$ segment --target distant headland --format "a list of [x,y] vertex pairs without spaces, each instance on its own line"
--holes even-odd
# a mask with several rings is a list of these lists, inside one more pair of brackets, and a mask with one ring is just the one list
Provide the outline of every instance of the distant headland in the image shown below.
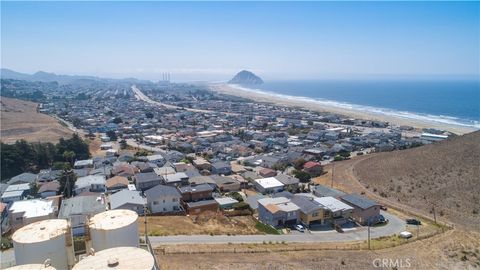
[[253,85],[263,84],[264,83],[262,79],[253,73],[249,71],[246,70],[242,70],[233,77],[228,83],[231,84]]

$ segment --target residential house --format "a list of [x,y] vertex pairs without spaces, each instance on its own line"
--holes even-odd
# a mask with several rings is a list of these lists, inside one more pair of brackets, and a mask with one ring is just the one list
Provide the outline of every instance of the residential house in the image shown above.
[[183,172],[176,172],[178,173],[164,175],[161,177],[162,179],[163,184],[168,185],[178,186],[183,185],[188,185],[188,181],[189,177]]
[[6,188],[1,197],[1,201],[5,203],[9,203],[22,200],[25,196],[29,194],[31,187],[29,183],[23,183],[21,184],[16,184],[10,185]]
[[211,170],[212,167],[210,162],[208,162],[205,158],[201,157],[195,157],[197,158],[193,160],[193,164],[197,169],[202,170]]
[[23,173],[13,177],[7,182],[9,185],[22,184],[26,183],[30,184],[35,183],[35,182],[37,178],[37,174],[27,173]]
[[323,168],[321,164],[317,162],[309,161],[304,164],[303,169],[306,172],[312,177],[315,177],[321,175],[323,171]]
[[323,225],[328,217],[328,210],[322,205],[315,201],[315,198],[311,196],[297,195],[297,194],[291,197],[291,202],[298,206],[300,210],[299,213],[299,217],[301,221],[304,225],[308,227],[314,224],[321,224]]
[[381,205],[379,203],[356,194],[348,194],[339,198],[344,202],[352,207],[353,207],[353,211],[352,216],[354,220],[363,225],[373,224],[377,223],[379,218]]
[[218,202],[213,199],[209,199],[207,200],[188,202],[184,203],[185,208],[187,213],[193,215],[202,213],[207,211],[214,212],[218,211]]
[[57,181],[50,181],[52,182],[48,182],[41,184],[37,192],[43,198],[51,197],[52,196],[56,196],[59,192],[60,187],[60,183]]
[[146,160],[147,159],[149,163],[153,163],[157,165],[159,167],[163,166],[166,162],[166,160],[162,155],[156,154],[157,155],[152,155],[146,156]]
[[74,169],[81,169],[88,168],[92,168],[94,167],[94,163],[93,159],[89,159],[87,160],[79,160],[75,161],[74,165]]
[[76,236],[83,235],[85,232],[85,226],[88,222],[87,218],[96,214],[106,211],[107,207],[105,200],[103,196],[93,195],[87,195],[83,196],[79,196],[63,200],[59,211],[58,218],[70,219],[72,228],[73,235]]
[[260,169],[258,174],[264,178],[273,177],[277,175],[277,172],[275,170],[267,168],[262,168],[264,169]]
[[212,196],[213,188],[208,184],[202,184],[198,185],[194,185],[186,186],[179,188],[179,191],[182,197],[182,200],[185,202],[197,201],[204,200],[212,198]]
[[219,161],[212,164],[212,174],[220,174],[227,175],[231,174],[231,167],[230,163],[222,161]]
[[74,193],[78,195],[79,194],[83,192],[89,191],[90,192],[105,192],[106,188],[105,185],[106,183],[105,176],[101,175],[89,175],[87,176],[78,178],[75,183],[74,188]]
[[181,202],[182,196],[179,191],[175,187],[164,185],[157,185],[145,191],[145,195],[147,200],[148,206],[152,214],[153,213],[163,213],[161,214],[169,213],[178,212],[182,211]]
[[257,179],[253,181],[255,189],[259,192],[263,194],[274,193],[282,191],[284,187],[284,184],[280,182],[280,181],[273,177],[268,177],[270,178],[265,178]]
[[110,209],[126,209],[134,211],[140,215],[144,213],[144,207],[146,204],[146,199],[141,196],[141,191],[135,191],[124,189],[109,195],[109,199]]
[[284,189],[289,190],[296,190],[298,187],[300,182],[298,178],[285,174],[279,174],[274,177],[276,179],[284,185]]
[[210,176],[214,180],[216,185],[219,190],[223,192],[238,191],[240,190],[240,182],[231,177],[215,175]]
[[238,203],[238,201],[232,198],[228,197],[222,197],[220,198],[214,198],[214,199],[218,204],[220,209],[225,210],[231,209],[235,206],[234,205]]
[[139,190],[144,191],[153,187],[157,185],[160,185],[162,179],[158,175],[153,172],[150,172],[146,173],[136,173],[134,177],[137,190]]
[[318,197],[333,197],[338,199],[342,196],[346,194],[345,193],[336,189],[332,188],[322,185],[315,185],[317,186],[312,186],[311,189],[314,195]]
[[352,215],[353,207],[352,207],[333,197],[322,197],[313,199],[329,211],[329,220],[334,224],[341,225],[347,223]]
[[298,224],[299,220],[299,212],[300,208],[296,205],[290,201],[290,199],[283,197],[278,197],[276,198],[264,198],[258,200],[258,208],[259,220],[263,223],[267,224],[274,227],[281,227]]
[[106,187],[107,191],[112,192],[119,191],[117,190],[127,189],[129,182],[127,178],[126,177],[118,176],[119,175],[115,176],[106,180]]
[[9,207],[9,215],[10,225],[13,230],[17,229],[23,226],[34,222],[48,219],[55,218],[58,209],[54,206],[53,201],[49,200],[41,199],[34,199],[30,200],[16,201]]

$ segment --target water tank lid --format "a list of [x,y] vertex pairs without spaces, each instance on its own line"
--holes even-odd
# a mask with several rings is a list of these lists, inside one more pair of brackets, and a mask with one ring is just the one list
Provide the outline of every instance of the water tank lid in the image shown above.
[[88,256],[81,260],[74,266],[72,270],[95,269],[105,269],[128,270],[135,269],[142,270],[146,269],[151,270],[154,265],[154,260],[152,254],[143,249],[134,247],[118,247],[103,250],[95,253],[95,256]]
[[97,214],[90,219],[89,226],[91,229],[104,230],[110,230],[124,227],[137,222],[138,216],[136,212],[130,210],[120,209],[115,210],[111,210],[107,211]]
[[14,242],[21,243],[34,243],[46,241],[57,237],[66,233],[68,225],[67,220],[63,219],[49,219],[46,220],[35,222],[27,225],[19,229],[13,234],[12,239]]

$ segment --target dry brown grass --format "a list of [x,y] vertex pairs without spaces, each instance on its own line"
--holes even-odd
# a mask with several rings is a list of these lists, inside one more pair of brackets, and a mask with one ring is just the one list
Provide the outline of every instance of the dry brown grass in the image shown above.
[[357,163],[354,169],[360,181],[371,191],[390,201],[411,206],[429,216],[433,216],[432,206],[435,205],[436,214],[439,219],[443,218],[458,226],[480,231],[480,187],[479,183],[480,171],[480,132],[475,132],[443,142],[403,151],[398,151],[373,155]]
[[[392,248],[371,251],[365,250],[346,250],[334,249],[323,246],[316,246],[312,244],[294,244],[220,245],[216,247],[212,245],[178,246],[178,249],[188,248],[217,250],[221,249],[228,250],[235,250],[235,252],[228,252],[205,254],[201,253],[193,254],[174,254],[161,250],[156,254],[162,269],[375,269],[372,262],[376,259],[402,260],[405,266],[407,258],[410,262],[410,269],[473,269],[480,266],[479,235],[472,235],[462,231],[452,230],[431,238],[413,242]],[[297,251],[278,251],[290,248],[297,249]],[[375,268],[378,269],[395,269],[391,268]]]
[[[195,216],[149,216],[147,222],[147,228],[149,235],[155,236],[174,235],[192,235],[199,234],[224,235],[229,234],[233,235],[250,234],[261,234],[255,227],[256,221],[250,216],[245,216],[227,217],[220,213],[207,213]],[[139,220],[139,229],[141,234],[144,234],[144,219],[142,216]]]
[[13,143],[17,140],[23,139],[30,142],[49,142],[56,143],[61,138],[67,138],[72,135],[72,131],[61,125],[55,118],[36,112],[37,104],[32,102],[8,98],[2,97],[1,100],[0,129],[1,137],[1,141],[5,143]]

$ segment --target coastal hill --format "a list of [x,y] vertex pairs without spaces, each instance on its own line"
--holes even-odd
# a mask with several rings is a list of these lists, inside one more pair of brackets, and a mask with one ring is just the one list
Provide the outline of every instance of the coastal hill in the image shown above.
[[72,133],[69,129],[63,126],[54,118],[44,114],[37,112],[37,104],[32,102],[21,100],[2,97],[0,104],[1,113],[0,116],[0,131],[1,135],[0,140],[4,143],[10,144],[15,142],[17,140],[23,139],[30,142],[57,142],[61,138],[67,138],[71,137]]
[[433,206],[438,217],[446,218],[453,223],[465,228],[480,231],[480,187],[479,183],[480,169],[480,131],[452,138],[445,141],[406,150],[375,154],[370,158],[363,160],[356,165],[354,169],[359,180],[371,191],[391,201],[408,205],[423,212],[429,216],[433,216]]
[[228,83],[233,84],[254,85],[263,84],[263,80],[252,72],[246,70],[242,70],[233,77]]

